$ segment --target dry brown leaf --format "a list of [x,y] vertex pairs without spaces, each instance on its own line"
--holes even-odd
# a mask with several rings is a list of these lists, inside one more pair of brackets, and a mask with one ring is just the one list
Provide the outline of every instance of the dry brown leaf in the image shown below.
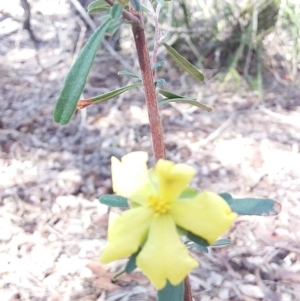
[[[87,264],[87,266],[88,268],[93,271],[93,273],[99,277],[111,277],[111,278],[116,274],[107,271],[107,267],[99,262],[91,261]],[[123,274],[117,278],[125,281],[129,281],[133,280],[141,284],[144,284],[149,282],[148,278],[141,273],[139,272],[137,273]]]
[[113,284],[110,278],[102,277],[101,277],[92,281],[94,285],[106,291],[111,292],[116,290],[120,288],[120,286],[114,283]]
[[134,273],[126,274],[123,275],[119,278],[125,281],[134,281],[140,284],[145,284],[149,283],[149,282],[148,278],[141,273],[139,272],[132,272]]
[[107,271],[107,269],[104,265],[99,262],[93,261],[91,261],[86,265],[96,276],[101,277],[108,277],[106,278],[112,277],[113,274]]

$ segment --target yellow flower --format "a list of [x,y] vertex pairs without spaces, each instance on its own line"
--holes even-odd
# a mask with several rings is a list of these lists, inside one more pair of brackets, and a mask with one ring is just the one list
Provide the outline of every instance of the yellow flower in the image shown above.
[[140,152],[133,152],[123,157],[121,161],[112,156],[112,175],[113,189],[117,195],[129,198],[133,209],[126,211],[117,219],[108,232],[108,246],[101,255],[100,260],[105,263],[130,256],[142,248],[136,259],[136,264],[146,275],[158,290],[164,288],[168,279],[172,285],[178,285],[192,269],[198,266],[197,261],[189,255],[187,248],[181,241],[178,233],[177,226],[205,239],[211,244],[230,227],[236,216],[225,201],[219,196],[211,192],[205,191],[189,199],[178,198],[190,183],[195,173],[193,168],[185,164],[175,164],[166,160],[159,160],[153,169],[147,170],[148,153]]

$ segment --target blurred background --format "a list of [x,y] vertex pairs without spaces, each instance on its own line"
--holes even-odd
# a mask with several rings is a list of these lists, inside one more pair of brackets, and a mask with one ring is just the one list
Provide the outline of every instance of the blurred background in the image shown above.
[[[280,202],[283,208],[278,217],[240,217],[227,235],[234,244],[229,247],[211,249],[209,254],[194,254],[202,265],[192,273],[191,280],[195,301],[239,300],[292,301],[300,300],[300,152],[300,6],[298,0],[225,1],[174,0],[166,2],[160,18],[162,31],[169,34],[166,41],[204,72],[205,82],[200,85],[179,70],[163,49],[159,50],[158,60],[166,61],[165,68],[158,71],[158,77],[167,80],[164,88],[177,94],[191,96],[212,107],[213,111],[209,113],[186,104],[166,105],[161,109],[168,158],[176,162],[184,162],[195,167],[198,173],[192,186],[219,192],[229,192],[236,196],[270,197]],[[0,301],[28,300],[32,301],[91,300],[155,300],[155,293],[143,275],[139,272],[121,277],[116,283],[110,283],[111,276],[122,269],[126,260],[104,266],[98,262],[98,257],[105,245],[108,209],[98,203],[98,196],[111,192],[110,159],[112,155],[119,157],[133,150],[151,151],[148,120],[142,89],[131,90],[118,98],[77,111],[68,125],[60,126],[53,121],[52,112],[65,75],[87,39],[100,23],[100,14],[88,16],[86,10],[89,0],[12,0],[0,2]],[[117,71],[124,70],[139,73],[136,55],[129,25],[124,24],[114,36],[107,36],[97,56],[83,95],[85,99],[131,83],[130,78],[117,76]],[[146,15],[145,21],[149,46],[152,51],[154,27],[152,19]]]

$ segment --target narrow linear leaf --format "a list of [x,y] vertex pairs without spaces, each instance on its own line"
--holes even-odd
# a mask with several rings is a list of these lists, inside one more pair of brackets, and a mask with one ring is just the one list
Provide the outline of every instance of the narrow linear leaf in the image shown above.
[[132,255],[129,259],[125,267],[125,270],[124,271],[128,274],[134,271],[137,267],[136,263],[136,259],[140,251],[139,249],[139,251]]
[[91,14],[99,12],[107,11],[111,8],[110,7],[104,0],[96,0],[89,4],[87,8],[88,13]]
[[[179,236],[186,236],[187,234],[187,230],[184,229],[178,226],[176,226]],[[186,241],[187,244],[189,241]]]
[[195,233],[187,232],[186,237],[192,241],[187,243],[187,247],[190,248],[197,250],[203,253],[208,253],[208,249],[209,243],[203,238],[194,234]]
[[205,239],[190,232],[187,232],[187,236],[186,234],[187,238],[188,238],[192,241],[202,246],[209,246],[209,244]]
[[118,75],[123,76],[127,76],[139,79],[141,79],[141,77],[125,70],[121,70],[123,71],[119,71],[118,74]]
[[89,72],[91,68],[99,46],[104,37],[106,31],[111,21],[112,20],[107,20],[94,32],[85,45],[79,54],[76,60],[69,71],[64,81],[63,87],[57,100],[54,112],[54,120],[59,123],[64,125],[68,123],[74,112],[76,108],[77,103],[84,88],[87,78]]
[[179,285],[175,286],[174,286],[168,281],[165,287],[157,292],[158,297],[158,301],[183,301],[184,293],[184,284],[182,281]]
[[190,248],[194,249],[203,253],[207,253],[209,252],[208,247],[192,242],[189,242],[187,245],[188,248]]
[[159,106],[160,105],[163,105],[167,103],[173,102],[180,103],[185,103],[190,104],[194,106],[198,107],[207,111],[207,112],[211,112],[212,110],[213,109],[199,102],[195,99],[190,98],[186,98],[182,97],[183,98],[172,98],[170,99],[166,98],[158,101]]
[[178,95],[171,92],[163,89],[159,89],[158,93],[159,91],[159,95],[160,94],[164,96],[169,99],[185,98],[184,96]]
[[221,193],[220,196],[226,201],[233,211],[241,215],[254,215],[267,216],[274,215],[278,214],[281,210],[281,204],[271,199],[263,198],[234,198],[228,193]]
[[158,104],[161,105],[171,102],[178,102],[187,103],[196,106],[205,110],[209,112],[213,109],[199,102],[194,98],[178,95],[169,91],[163,89],[159,89],[158,93],[162,95],[167,98],[158,101]]
[[152,70],[156,70],[156,69],[161,67],[165,65],[165,62],[164,61],[160,61],[158,62],[151,67]]
[[117,31],[121,24],[123,24],[123,22],[112,22],[112,23],[108,28],[106,32],[107,34],[112,36]]
[[193,65],[186,59],[177,52],[174,48],[169,45],[165,43],[162,43],[162,44],[166,49],[168,53],[177,64],[186,72],[191,76],[198,80],[202,82],[204,79],[204,77],[202,73]]
[[231,245],[231,240],[229,239],[220,239],[216,241],[212,246],[212,247],[221,246],[227,245]]
[[95,103],[105,101],[109,99],[113,98],[117,96],[134,88],[142,86],[142,82],[137,82],[139,83],[136,83],[126,86],[120,88],[106,93],[95,97],[91,98],[92,102]]
[[127,199],[120,196],[114,195],[102,195],[99,199],[100,203],[108,206],[115,207],[129,207],[129,205]]
[[113,5],[110,11],[110,14],[113,19],[118,19],[122,14],[123,8],[121,4],[117,3],[114,5]]
[[125,267],[122,271],[118,273],[113,276],[112,281],[114,281],[119,277],[125,273],[129,274],[130,273],[134,271],[137,267],[136,262],[136,258],[140,251],[140,248],[137,252],[130,257]]
[[143,12],[147,13],[148,14],[150,15],[154,12],[150,12],[152,11],[150,10],[145,6],[142,5],[141,7]]
[[139,0],[130,0],[131,3],[134,8],[137,12],[141,11],[141,5]]

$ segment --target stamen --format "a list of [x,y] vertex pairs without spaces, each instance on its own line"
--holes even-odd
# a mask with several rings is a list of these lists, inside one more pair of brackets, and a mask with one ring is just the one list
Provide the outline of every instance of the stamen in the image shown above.
[[158,215],[167,213],[170,208],[170,202],[160,197],[155,195],[152,195],[148,197],[148,207],[149,207],[154,210],[157,215],[158,213]]

